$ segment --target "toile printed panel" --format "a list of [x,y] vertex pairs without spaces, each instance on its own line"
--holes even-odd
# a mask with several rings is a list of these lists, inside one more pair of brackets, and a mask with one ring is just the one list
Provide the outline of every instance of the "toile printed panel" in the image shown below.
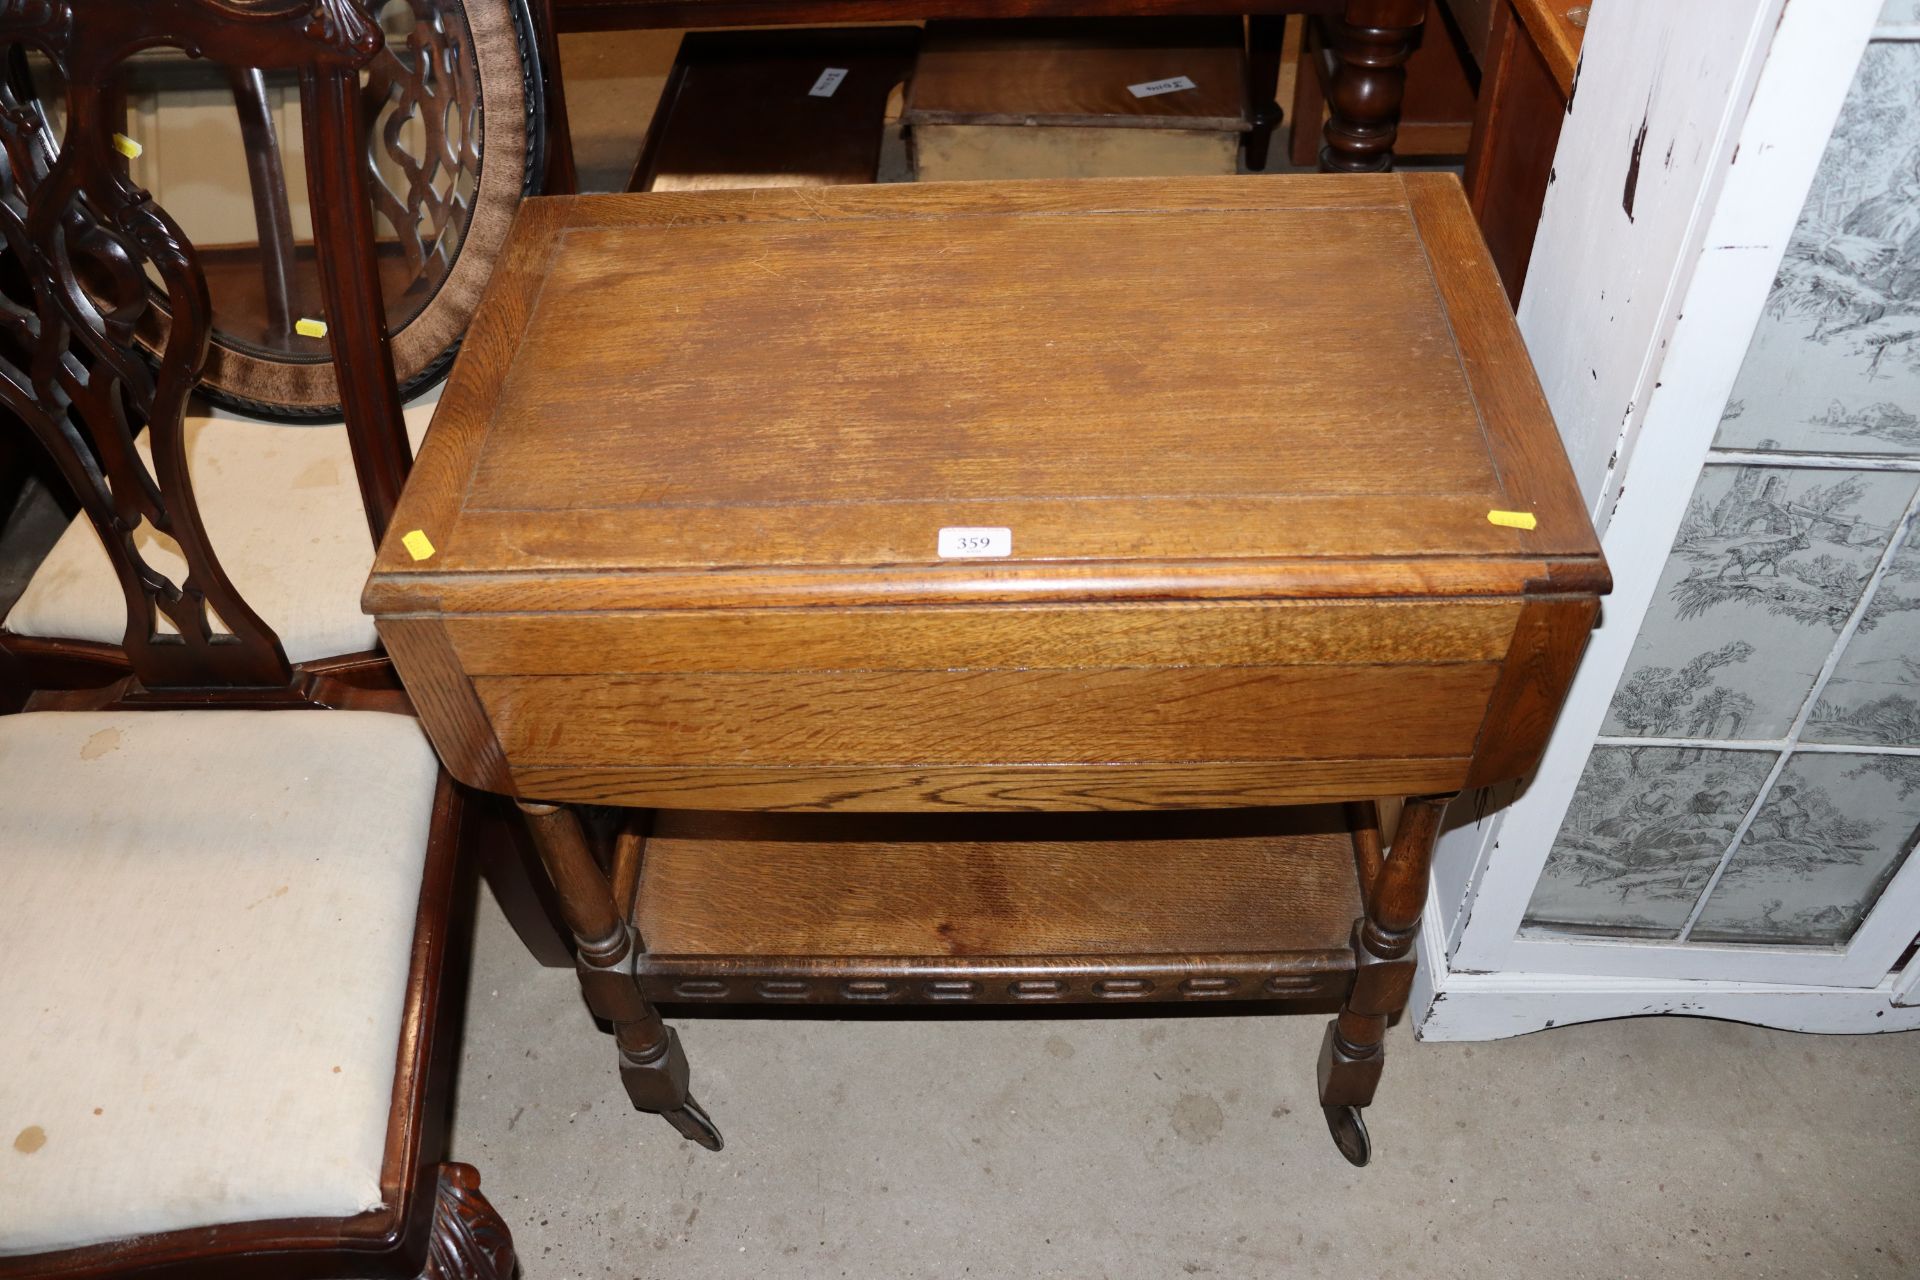
[[[1920,42],[1870,43],[1829,142],[1722,420],[1715,444],[1718,448],[1842,454],[1920,454]],[[1919,21],[1895,12],[1920,8],[1920,0],[1895,0],[1883,16],[1888,21]]]
[[1918,532],[1896,553],[1801,735],[1808,742],[1886,746],[1920,746],[1920,536]]
[[1913,846],[1920,817],[1920,760],[1912,756],[1797,754],[1782,773],[1707,902],[1691,936],[1694,941],[1843,945],[1852,935]]
[[[1913,844],[1920,819],[1920,757],[1871,754],[1880,748],[1920,746],[1920,533],[1895,554],[1796,738],[1795,724],[1920,484],[1915,473],[1811,466],[1794,455],[1920,459],[1920,42],[1883,39],[1866,47],[1720,422],[1715,449],[1779,455],[1777,465],[1751,466],[1709,454],[1601,730],[1607,737],[1701,739],[1701,748],[1596,746],[1565,817],[1523,925],[1533,933],[1675,940],[1699,904],[1689,941],[1833,948],[1851,939]],[[1766,797],[1757,795],[1779,755],[1714,747],[1777,739],[1860,749],[1794,753]],[[1920,0],[1886,0],[1882,24],[1920,24]],[[1728,866],[1706,903],[1698,900],[1724,857]],[[1729,857],[1732,834],[1751,810],[1755,818]]]
[[1601,745],[1591,754],[1523,922],[1525,928],[1671,940],[1678,936],[1777,758],[1768,752]]
[[1920,481],[1910,474],[1750,466],[1708,466],[1695,490],[1601,731],[1612,736],[1769,740],[1786,735]]

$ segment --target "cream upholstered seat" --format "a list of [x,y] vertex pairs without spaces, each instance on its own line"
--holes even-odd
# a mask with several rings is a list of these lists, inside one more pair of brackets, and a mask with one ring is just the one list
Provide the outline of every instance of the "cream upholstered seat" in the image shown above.
[[377,1206],[438,763],[416,720],[380,712],[189,711],[31,713],[0,717],[0,1111],[0,1254],[30,1253],[192,1226],[291,1217],[348,1216]]
[[[186,418],[185,428],[190,472],[209,537],[237,590],[278,634],[289,661],[301,662],[375,649],[379,644],[372,620],[361,612],[358,601],[374,555],[344,425],[278,425],[215,409]],[[96,531],[84,514],[67,527],[0,628],[17,635],[120,643],[127,625],[124,596]],[[135,538],[144,559],[177,581],[184,574],[184,560],[145,524]],[[406,410],[409,439],[416,448],[432,414],[434,396]],[[137,445],[150,464],[144,433]]]

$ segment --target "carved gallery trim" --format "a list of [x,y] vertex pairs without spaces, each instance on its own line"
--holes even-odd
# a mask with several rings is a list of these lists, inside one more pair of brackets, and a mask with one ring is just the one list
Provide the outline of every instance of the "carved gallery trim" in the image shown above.
[[[829,974],[780,964],[777,958],[677,961],[642,955],[637,959],[638,979],[644,996],[656,1002],[927,1005],[938,1004],[1150,1003],[1228,1000],[1270,1001],[1342,996],[1352,982],[1352,956],[1342,952],[1288,957],[1223,958],[1200,975],[1171,956],[1090,965],[1019,958],[957,968],[946,961],[900,960],[884,965],[868,961],[846,962]],[[731,970],[725,978],[712,976],[716,963]],[[944,971],[928,977],[929,967]]]

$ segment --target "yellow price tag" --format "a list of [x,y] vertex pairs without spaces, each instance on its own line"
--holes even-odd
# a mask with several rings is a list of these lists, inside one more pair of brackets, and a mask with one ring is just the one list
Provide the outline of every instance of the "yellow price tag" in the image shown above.
[[311,318],[299,318],[295,324],[295,332],[301,336],[311,338],[323,338],[327,336],[328,327],[325,321]]
[[435,548],[423,530],[415,529],[404,534],[401,540],[404,547],[415,561],[421,561],[429,558],[435,554]]
[[113,146],[121,155],[129,159],[134,159],[142,156],[144,148],[141,143],[121,133],[115,133],[112,137]]
[[1534,513],[1512,511],[1490,510],[1487,517],[1490,523],[1499,526],[1527,530],[1534,530],[1538,524]]

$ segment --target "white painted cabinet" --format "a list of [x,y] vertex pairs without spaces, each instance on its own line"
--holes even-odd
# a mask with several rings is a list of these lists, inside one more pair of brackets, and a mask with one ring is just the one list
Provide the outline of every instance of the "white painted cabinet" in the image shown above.
[[1836,1032],[1920,1026],[1920,966],[1910,957],[1920,915],[1920,703],[1920,1],[1612,0],[1595,8],[1519,315],[1617,580],[1539,775],[1505,794],[1463,797],[1438,851],[1415,1010],[1423,1036],[1477,1039],[1632,1013],[1688,1012]]

